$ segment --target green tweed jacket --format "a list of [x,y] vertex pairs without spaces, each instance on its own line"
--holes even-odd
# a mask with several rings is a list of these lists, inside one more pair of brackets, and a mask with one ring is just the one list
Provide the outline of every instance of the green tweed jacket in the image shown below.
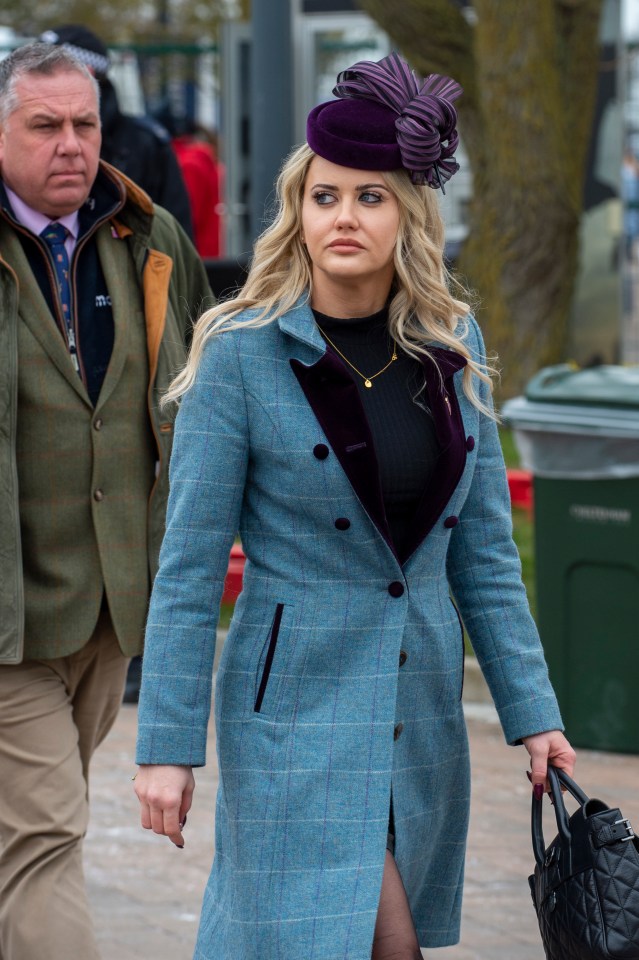
[[185,234],[168,213],[152,204],[146,193],[104,163],[98,176],[107,178],[121,200],[95,230],[98,251],[113,310],[115,343],[98,402],[94,408],[32,274],[10,210],[0,209],[0,663],[16,663],[27,657],[54,658],[81,648],[89,639],[106,594],[120,647],[127,656],[140,652],[149,594],[163,533],[168,487],[168,468],[175,410],[160,410],[159,399],[185,360],[185,342],[192,321],[212,300],[203,265]]

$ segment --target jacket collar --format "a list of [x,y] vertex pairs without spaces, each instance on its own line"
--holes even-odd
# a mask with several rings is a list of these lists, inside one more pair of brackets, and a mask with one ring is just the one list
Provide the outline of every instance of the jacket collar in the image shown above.
[[[357,497],[392,552],[396,554],[386,516],[373,439],[357,387],[350,373],[339,357],[324,344],[306,296],[278,320],[280,330],[312,349],[313,353],[309,363],[295,358],[290,360],[291,367],[305,396],[329,443],[350,482]],[[435,422],[441,450],[434,482],[424,494],[416,512],[414,536],[406,555],[397,559],[402,563],[416,550],[428,533],[451,496],[463,469],[466,457],[464,429],[456,393],[451,381],[455,373],[466,365],[466,359],[455,351],[433,344],[423,357],[429,401]]]
[[[284,333],[305,344],[315,349],[320,356],[327,352],[327,346],[320,333],[310,306],[310,297],[308,292],[302,295],[291,309],[278,318],[279,329]],[[438,342],[434,341],[429,348],[429,355],[423,354],[420,359],[426,368],[427,373],[432,373],[433,359],[444,380],[452,376],[467,365],[467,360],[462,355]]]
[[301,296],[293,307],[278,319],[279,330],[316,350],[320,357],[326,352],[326,344],[319,331],[310,306],[310,298],[308,292]]
[[[79,239],[92,231],[95,227],[106,219],[117,215],[123,209],[128,198],[127,184],[114,170],[101,162],[89,196],[78,212]],[[22,227],[11,206],[4,184],[0,179],[0,207],[3,215],[16,227]]]

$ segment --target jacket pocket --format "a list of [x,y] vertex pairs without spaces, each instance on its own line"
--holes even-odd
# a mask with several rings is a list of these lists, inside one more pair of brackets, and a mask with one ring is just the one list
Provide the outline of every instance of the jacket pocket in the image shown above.
[[465,652],[464,629],[460,613],[453,599],[449,598],[457,617],[459,625],[461,641],[461,680],[459,698],[461,701],[463,693],[465,672]]
[[277,645],[284,605],[281,603],[277,603],[274,618],[270,629],[266,651],[259,684],[254,704],[254,712],[259,713],[261,709],[268,682]]

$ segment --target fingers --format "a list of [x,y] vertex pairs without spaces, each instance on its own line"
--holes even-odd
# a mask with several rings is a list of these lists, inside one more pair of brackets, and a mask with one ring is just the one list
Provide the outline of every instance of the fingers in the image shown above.
[[183,827],[186,821],[186,815],[191,806],[194,784],[191,767],[167,766],[145,766],[140,768],[134,788],[140,802],[142,827],[168,837],[175,846],[182,849],[184,845]]
[[531,778],[533,787],[541,785],[545,789],[547,785],[547,771],[548,753],[542,749],[537,749],[530,753],[531,761]]
[[167,809],[155,808],[151,807],[151,816],[152,828],[155,833],[166,836],[177,848],[184,848],[184,838],[180,827],[179,814],[179,806],[173,805]]
[[524,738],[524,743],[530,755],[531,774],[530,779],[537,796],[541,785],[542,791],[549,790],[549,785],[547,779],[547,767],[550,763],[565,770],[568,775],[572,775],[576,758],[575,752],[561,731],[556,730]]

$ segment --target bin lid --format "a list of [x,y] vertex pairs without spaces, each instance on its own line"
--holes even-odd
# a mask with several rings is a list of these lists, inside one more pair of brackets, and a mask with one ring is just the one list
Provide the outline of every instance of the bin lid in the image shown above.
[[602,365],[581,370],[567,363],[543,368],[528,383],[525,393],[526,398],[530,401],[541,403],[568,404],[579,406],[586,405],[595,405],[601,407],[622,407],[639,410],[639,366]]
[[570,404],[566,402],[542,402],[530,400],[523,396],[519,396],[505,402],[501,408],[501,415],[505,424],[517,430],[528,432],[575,434],[594,436],[601,435],[633,439],[635,443],[639,443],[639,403],[633,408],[597,405],[593,403],[583,404]]

